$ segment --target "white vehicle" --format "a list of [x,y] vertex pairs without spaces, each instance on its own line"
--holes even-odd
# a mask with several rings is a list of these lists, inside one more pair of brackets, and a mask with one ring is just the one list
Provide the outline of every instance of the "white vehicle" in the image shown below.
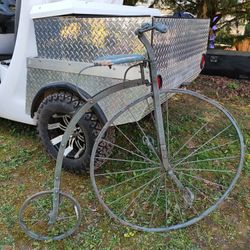
[[[111,68],[93,68],[81,73],[81,69],[89,65],[96,57],[109,54],[119,54],[146,53],[133,31],[143,23],[160,21],[166,23],[170,30],[168,38],[163,40],[155,34],[152,38],[157,49],[169,47],[178,36],[178,46],[173,48],[179,52],[174,54],[167,50],[166,54],[158,53],[159,65],[159,72],[170,87],[177,87],[196,78],[200,72],[200,65],[201,55],[206,51],[208,20],[191,20],[171,19],[160,16],[159,10],[142,7],[134,7],[124,6],[118,1],[92,1],[70,0],[57,1],[53,0],[0,0],[0,117],[28,124],[36,125],[43,144],[49,154],[55,158],[65,129],[75,110],[85,102],[79,98],[78,90],[87,99],[106,87],[117,83],[122,79],[128,66],[116,66]],[[108,100],[102,101],[84,116],[72,136],[65,151],[64,168],[79,172],[88,168],[90,155],[94,141],[102,126],[113,113],[132,100],[148,91],[150,87],[143,86],[133,90],[126,90],[118,95],[111,95]],[[139,74],[138,69],[133,68],[127,76],[130,80],[136,78]],[[142,107],[138,114],[138,118],[145,116],[146,112]],[[104,146],[102,154],[108,154],[108,147]],[[125,123],[128,118],[124,118],[120,123]],[[107,136],[112,137],[112,130]]]

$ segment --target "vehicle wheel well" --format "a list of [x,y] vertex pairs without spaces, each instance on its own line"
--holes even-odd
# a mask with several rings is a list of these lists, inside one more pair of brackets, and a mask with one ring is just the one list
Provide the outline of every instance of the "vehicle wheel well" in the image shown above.
[[[76,89],[78,88],[74,85],[70,83],[52,83],[46,85],[39,90],[35,96],[32,103],[31,110],[31,117],[34,118],[39,106],[46,97],[54,93],[64,91],[70,93],[75,96],[86,101],[92,97],[85,91],[81,89]],[[92,109],[96,114],[101,123],[105,124],[107,121],[107,119],[104,113],[98,104],[95,104]]]

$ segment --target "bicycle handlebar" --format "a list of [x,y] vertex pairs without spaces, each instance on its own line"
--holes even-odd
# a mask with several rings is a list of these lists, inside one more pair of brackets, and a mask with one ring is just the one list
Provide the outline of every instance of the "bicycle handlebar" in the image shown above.
[[161,33],[166,33],[167,31],[167,26],[161,23],[159,23],[152,25],[149,23],[145,23],[141,25],[141,28],[138,28],[135,32],[136,35],[140,35],[144,33],[145,32],[152,30],[154,30],[154,29]]

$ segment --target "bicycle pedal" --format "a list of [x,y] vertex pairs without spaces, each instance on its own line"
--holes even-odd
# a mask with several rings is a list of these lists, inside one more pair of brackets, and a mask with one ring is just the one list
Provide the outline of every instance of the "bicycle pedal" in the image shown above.
[[195,197],[193,193],[190,189],[186,187],[184,191],[183,197],[185,201],[189,207],[192,207],[192,205],[194,201]]

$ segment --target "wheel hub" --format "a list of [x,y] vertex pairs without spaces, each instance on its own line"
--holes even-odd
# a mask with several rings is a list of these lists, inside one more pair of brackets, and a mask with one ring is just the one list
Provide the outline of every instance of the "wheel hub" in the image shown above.
[[[48,125],[48,129],[52,144],[58,150],[63,137],[63,135],[66,129],[70,122],[71,118],[71,116],[67,115],[54,114],[51,118],[50,120],[50,124]],[[64,156],[70,158],[79,159],[84,152],[85,152],[86,146],[86,142],[83,130],[81,129],[79,125],[77,125],[67,144]]]

